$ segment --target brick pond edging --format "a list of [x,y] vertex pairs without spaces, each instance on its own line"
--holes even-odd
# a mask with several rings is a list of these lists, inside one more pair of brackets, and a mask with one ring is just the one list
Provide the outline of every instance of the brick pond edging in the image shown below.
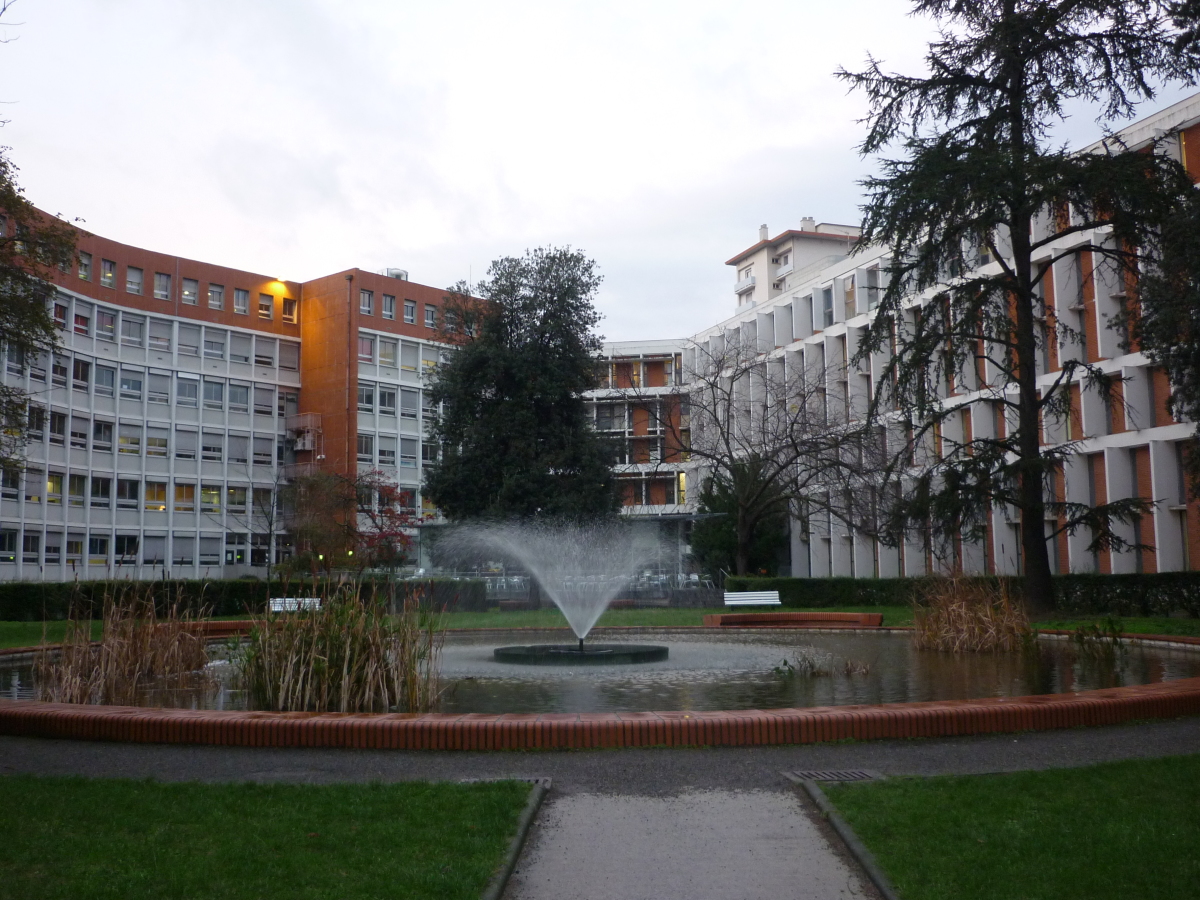
[[[0,734],[83,740],[283,747],[329,747],[418,750],[491,750],[624,748],[659,746],[739,746],[964,735],[1110,725],[1136,720],[1200,714],[1200,677],[1161,683],[1054,695],[793,709],[695,712],[646,712],[578,714],[360,714],[243,712],[95,706],[0,700]],[[1187,637],[1128,635],[1130,639],[1198,647],[1200,639]]]

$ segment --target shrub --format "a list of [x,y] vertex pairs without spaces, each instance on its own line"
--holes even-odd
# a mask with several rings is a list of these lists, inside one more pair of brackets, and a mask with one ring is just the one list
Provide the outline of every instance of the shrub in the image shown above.
[[917,648],[956,652],[1016,651],[1032,637],[1032,631],[1023,606],[1012,598],[1007,582],[994,579],[932,578],[924,580],[921,592],[914,606],[914,644]]

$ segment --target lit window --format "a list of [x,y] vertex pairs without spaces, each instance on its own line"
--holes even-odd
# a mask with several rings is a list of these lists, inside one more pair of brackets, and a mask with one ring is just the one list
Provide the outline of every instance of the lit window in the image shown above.
[[237,314],[248,314],[249,310],[249,291],[242,289],[235,289],[234,294],[234,312]]
[[116,273],[116,263],[110,260],[102,259],[100,282],[102,286],[111,288],[115,287]]
[[379,363],[384,366],[395,367],[397,363],[396,355],[397,351],[397,342],[381,339],[379,343]]
[[70,475],[68,478],[68,504],[73,507],[84,507],[84,503],[86,484],[86,476],[82,475]]
[[222,489],[220,485],[213,485],[205,484],[201,486],[201,511],[216,513],[220,512],[221,504],[220,504]]
[[64,475],[51,472],[47,477],[47,504],[62,505]]
[[416,313],[417,305],[415,301],[409,300],[404,300],[404,322],[407,324],[415,324],[416,320]]
[[127,265],[126,288],[127,292],[139,295],[143,293],[143,269]]
[[164,458],[168,456],[168,437],[162,434],[152,434],[147,436],[146,441],[146,455],[149,457],[160,457]]
[[293,298],[285,298],[283,301],[283,308],[282,317],[284,322],[295,324],[298,320],[297,312],[298,308],[297,300]]
[[391,320],[395,320],[396,300],[394,296],[384,294],[382,298],[381,314],[383,319]]
[[258,314],[260,319],[269,320],[273,318],[274,298],[271,294],[260,294],[258,309]]
[[224,308],[224,290],[223,285],[209,284],[208,289],[208,308],[220,310]]
[[232,487],[227,488],[226,503],[230,511],[245,512],[247,507],[247,488],[243,487]]
[[181,299],[183,303],[187,305],[198,305],[199,293],[199,284],[197,279],[183,278],[182,283]]
[[167,484],[163,482],[155,482],[147,481],[145,487],[145,510],[153,512],[165,512],[167,508]]
[[371,337],[364,337],[360,336],[358,339],[358,360],[364,362],[374,362],[374,339]]
[[142,435],[140,426],[122,424],[119,429],[118,440],[118,454],[140,455]]
[[174,499],[174,508],[176,512],[194,512],[195,508],[195,484],[176,484],[175,486]]
[[166,300],[171,300],[171,275],[164,273],[155,273],[154,280],[154,295],[155,299]]
[[373,292],[368,290],[360,290],[360,313],[364,315],[373,315]]
[[91,281],[92,265],[92,254],[81,251],[78,256],[78,277],[82,280],[87,281]]

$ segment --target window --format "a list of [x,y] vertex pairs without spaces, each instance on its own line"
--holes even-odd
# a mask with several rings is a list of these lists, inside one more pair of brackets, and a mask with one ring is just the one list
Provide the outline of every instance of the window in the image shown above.
[[0,498],[14,500],[19,499],[20,493],[20,474],[18,470],[14,469],[5,469],[0,472]]
[[382,318],[389,320],[395,320],[396,304],[396,299],[393,295],[382,295],[381,308]]
[[46,491],[48,504],[61,505],[63,497],[63,487],[64,475],[56,473],[50,473],[47,477],[47,482]]
[[206,379],[203,384],[204,408],[211,410],[222,410],[224,407],[224,382]]
[[419,392],[412,389],[400,389],[400,418],[416,419],[419,406]]
[[361,336],[358,339],[358,358],[360,362],[374,362],[374,338]]
[[121,395],[122,399],[140,400],[142,396],[143,384],[143,373],[124,370],[121,371],[120,387]]
[[22,557],[24,562],[29,563],[40,563],[40,552],[41,534],[28,534],[23,535]]
[[368,383],[360,383],[358,387],[358,410],[363,412],[374,413],[374,395],[375,385]]
[[417,371],[419,359],[419,349],[417,345],[405,342],[401,346],[401,355],[400,366],[401,370],[414,372]]
[[76,390],[87,391],[89,386],[91,369],[91,363],[80,359],[75,359],[73,363],[72,374],[73,385]]
[[253,507],[253,512],[258,515],[269,515],[274,509],[274,498],[271,489],[267,488],[255,488],[252,495]]
[[74,333],[83,336],[90,336],[90,316],[86,307],[82,312],[78,311],[81,307],[77,306],[77,310],[74,316]]
[[112,313],[101,311],[97,311],[96,336],[100,339],[108,341],[116,341],[116,315]]
[[39,407],[32,405],[28,407],[27,416],[27,428],[28,436],[31,441],[42,441],[46,424],[46,411]]
[[137,509],[139,504],[140,484],[137,480],[125,479],[118,479],[117,486],[117,496],[116,501],[118,509]]
[[51,371],[52,383],[56,386],[66,386],[66,381],[68,368],[67,363],[67,357],[55,353],[52,358]]
[[165,374],[150,373],[149,377],[148,394],[148,401],[151,403],[164,404],[170,405],[170,376]]
[[203,350],[205,358],[218,359],[224,359],[225,355],[226,332],[206,330],[204,337]]
[[89,423],[88,419],[75,416],[71,416],[71,430],[70,434],[71,442],[71,447],[79,449],[86,449],[89,429]]
[[109,538],[105,537],[90,537],[88,541],[88,563],[94,565],[106,565],[108,561]]
[[165,512],[167,508],[167,483],[147,481],[145,487],[145,494],[144,507],[146,511],[155,512]]
[[242,289],[235,289],[234,294],[234,312],[237,314],[248,314],[249,310],[249,291]]
[[834,311],[833,292],[832,287],[822,290],[823,327],[831,327],[834,323]]
[[279,345],[279,368],[288,371],[298,371],[299,365],[300,345],[289,341],[281,341]]
[[96,421],[93,425],[93,450],[100,451],[107,451],[111,452],[113,444],[113,423],[108,422]]
[[290,391],[280,391],[278,395],[278,409],[280,416],[286,417],[293,416],[298,414],[298,393]]
[[197,279],[183,278],[182,282],[181,300],[184,305],[198,305],[199,293],[199,284]]
[[42,470],[30,468],[25,471],[25,479],[24,498],[26,503],[40,503],[42,498],[42,493],[46,485],[45,476]]
[[245,550],[248,534],[227,533],[225,540],[225,565],[242,565],[247,562]]
[[52,313],[55,325],[59,328],[65,330],[67,325],[68,307],[66,303],[54,303]]
[[168,445],[169,433],[165,428],[149,426],[146,438],[146,455],[149,457],[155,457],[164,458],[168,456]]
[[195,540],[193,536],[176,534],[173,538],[172,545],[172,565],[181,566],[190,566],[194,564]]
[[140,455],[141,451],[142,430],[140,425],[120,424],[118,432],[118,453],[129,455]]
[[427,304],[424,309],[425,321],[425,327],[431,329],[436,328],[436,307]]
[[273,439],[268,437],[253,436],[253,457],[252,461],[255,466],[259,465],[272,466],[274,459],[274,443]]
[[97,366],[95,373],[95,394],[98,396],[114,396],[116,381],[116,370],[105,366]]
[[199,356],[201,345],[201,330],[199,326],[181,324],[178,326],[177,347],[179,355]]
[[271,367],[275,367],[276,342],[273,338],[255,337],[255,357],[254,361],[256,366]]
[[67,427],[67,419],[66,414],[52,412],[50,415],[50,444],[64,445]]
[[418,441],[415,439],[401,438],[399,442],[400,446],[400,467],[406,467],[415,468],[417,464],[417,459]]
[[91,481],[91,506],[98,508],[111,508],[111,490],[112,482],[111,478],[105,477],[92,476]]
[[110,288],[115,287],[116,273],[116,262],[102,258],[101,271],[101,277],[100,282],[102,286]]
[[229,386],[229,410],[235,412],[248,412],[249,408],[249,386],[241,384],[231,384]]
[[32,380],[44,383],[46,380],[46,367],[47,353],[39,351],[31,357],[30,376]]
[[154,280],[154,295],[155,299],[164,300],[171,300],[171,275],[163,273],[155,273]]
[[69,475],[68,480],[68,502],[71,507],[83,507],[86,487],[86,476],[82,475]]
[[379,405],[381,414],[394,416],[396,413],[396,404],[397,394],[395,389],[385,386],[381,386],[379,390]]
[[131,266],[127,266],[126,283],[126,289],[128,293],[141,295],[143,292],[143,270],[139,268]]
[[177,512],[195,512],[195,492],[196,488],[194,484],[182,484],[178,483],[175,485],[174,498],[174,510]]
[[397,363],[397,343],[394,341],[381,339],[379,342],[379,361],[380,365],[391,367],[395,367]]
[[382,466],[395,467],[396,463],[396,439],[393,437],[381,436],[379,443],[379,464]]
[[47,533],[46,537],[45,556],[45,563],[50,564],[58,564],[61,560],[62,536],[57,533]]
[[273,414],[275,403],[275,389],[269,386],[256,385],[254,391],[254,410],[255,414],[270,416]]
[[248,454],[249,438],[245,435],[240,435],[230,434],[228,440],[228,462],[233,463],[246,464],[248,461]]
[[417,305],[415,301],[405,299],[404,304],[404,321],[406,324],[415,325]]
[[197,451],[198,435],[196,431],[188,431],[177,429],[175,433],[175,457],[178,459],[195,459]]
[[0,562],[15,562],[16,558],[17,531],[0,531]]
[[222,487],[218,485],[202,484],[200,493],[201,511],[204,512],[219,513],[221,508],[221,501]]
[[83,557],[84,541],[82,537],[73,535],[66,540],[66,554],[68,562],[81,562]]
[[[144,320],[122,313],[121,324],[121,341],[124,345],[141,347],[143,343]],[[170,349],[169,336],[166,349]]]
[[210,309],[220,310],[224,308],[224,286],[210,283],[208,287],[208,305]]
[[226,504],[230,512],[244,513],[247,508],[247,487],[240,487],[231,486],[227,489],[226,496]]
[[271,294],[260,293],[258,307],[258,314],[260,319],[269,320],[273,318],[274,298]]
[[223,460],[224,450],[224,437],[223,433],[205,432],[202,434],[201,447],[201,457],[203,460],[219,462]]
[[374,462],[374,435],[358,433],[357,438],[357,458],[359,462],[369,464]]
[[81,280],[90,281],[92,276],[92,254],[80,251],[78,255],[78,276]]
[[177,378],[176,391],[176,404],[180,407],[198,407],[198,399],[199,385],[198,380],[186,378],[181,375]]
[[115,548],[116,561],[118,565],[131,563],[136,564],[139,546],[139,538],[135,535],[117,535],[115,539]]
[[368,290],[360,290],[360,313],[364,315],[373,315],[373,310],[374,306],[373,299],[373,292]]
[[284,298],[282,302],[282,320],[287,323],[296,324],[298,320],[297,312],[298,308],[297,300],[293,298]]
[[231,337],[229,348],[229,358],[231,362],[243,363],[246,364],[250,363],[252,354],[252,340],[250,336],[234,333]]

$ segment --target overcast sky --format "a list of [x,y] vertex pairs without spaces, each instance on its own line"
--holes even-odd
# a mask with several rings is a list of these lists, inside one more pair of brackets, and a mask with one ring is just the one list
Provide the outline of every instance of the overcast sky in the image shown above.
[[[733,2],[368,2],[364,0],[19,0],[0,21],[10,42],[0,47],[1,130],[31,200],[48,211],[79,217],[97,234],[148,248],[300,281],[346,268],[406,267],[413,280],[441,287],[483,274],[490,260],[541,245],[573,245],[596,259],[606,279],[598,300],[609,340],[684,336],[731,314],[733,273],[722,261],[754,242],[761,222],[777,234],[808,214],[820,221],[856,223],[866,162],[856,155],[864,104],[832,77],[837,66],[859,67],[869,51],[901,71],[916,72],[932,29],[897,0]],[[1094,137],[1090,122],[1082,122],[1080,137]]]

